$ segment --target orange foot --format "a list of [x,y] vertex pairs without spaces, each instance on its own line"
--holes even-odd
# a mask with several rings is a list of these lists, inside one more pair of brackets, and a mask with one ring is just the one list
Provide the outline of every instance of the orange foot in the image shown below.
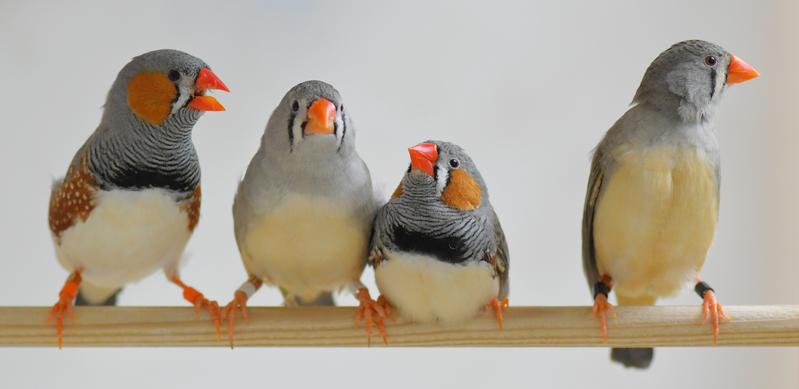
[[236,312],[240,313],[243,319],[248,320],[249,316],[246,303],[247,305],[248,296],[242,291],[236,291],[234,295],[234,299],[225,306],[222,310],[223,317],[227,322],[228,335],[231,349],[233,348],[234,340],[234,325]]
[[607,341],[608,337],[607,322],[607,312],[609,312],[615,316],[616,314],[615,308],[609,302],[605,294],[600,293],[596,295],[592,311],[593,316],[599,320],[601,336],[603,341]]
[[217,337],[221,339],[221,318],[219,304],[215,301],[206,299],[202,293],[191,287],[183,283],[178,277],[175,277],[170,280],[183,289],[183,295],[184,299],[192,304],[195,308],[195,314],[198,318],[201,310],[206,310],[214,323]]
[[721,305],[716,299],[715,294],[712,290],[707,290],[704,294],[702,317],[703,322],[710,320],[713,331],[713,343],[716,344],[719,334],[719,323],[721,317],[726,320],[730,320],[724,311]]
[[499,329],[502,330],[504,325],[504,321],[503,310],[509,306],[509,302],[508,297],[500,301],[495,297],[489,302],[488,307],[494,311],[496,318],[497,324]]
[[367,336],[369,344],[371,344],[372,328],[373,323],[377,327],[383,340],[384,344],[388,344],[387,334],[385,328],[385,319],[390,317],[391,311],[390,303],[381,295],[377,301],[371,299],[368,289],[364,287],[358,290],[358,299],[360,303],[356,316],[356,322],[364,322]]
[[51,322],[54,317],[56,319],[57,335],[57,344],[59,349],[62,349],[63,337],[63,323],[65,314],[68,318],[72,319],[73,315],[73,302],[77,295],[81,281],[81,276],[79,271],[75,271],[66,281],[59,294],[59,300],[52,308],[50,312],[49,319]]

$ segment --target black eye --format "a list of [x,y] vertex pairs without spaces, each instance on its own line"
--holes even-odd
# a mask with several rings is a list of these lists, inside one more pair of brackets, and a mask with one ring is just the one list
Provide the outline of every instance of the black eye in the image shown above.
[[292,110],[293,112],[297,112],[299,108],[299,103],[296,101],[294,101],[292,105]]
[[716,65],[717,63],[717,61],[716,57],[711,55],[712,56],[706,56],[704,60],[705,64],[712,67]]
[[450,159],[449,162],[449,166],[454,169],[460,167],[460,161],[457,159]]
[[178,81],[181,77],[180,73],[178,71],[174,70],[170,70],[168,73],[168,76],[169,80],[173,81]]

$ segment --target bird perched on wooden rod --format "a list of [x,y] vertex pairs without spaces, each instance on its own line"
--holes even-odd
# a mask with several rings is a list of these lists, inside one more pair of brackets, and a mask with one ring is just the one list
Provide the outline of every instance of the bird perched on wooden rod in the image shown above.
[[[718,337],[720,320],[726,317],[713,289],[699,276],[715,231],[719,204],[720,170],[719,144],[713,125],[714,112],[728,86],[756,78],[759,73],[741,59],[715,44],[699,40],[676,43],[658,56],[647,69],[633,100],[633,105],[608,131],[594,152],[583,213],[583,268],[594,297],[593,311],[600,321],[601,336],[607,337],[607,313],[613,311],[607,296],[613,289],[620,305],[653,305],[658,298],[675,294],[688,280],[693,280],[697,294],[703,299],[702,318],[710,321],[714,340]],[[649,366],[653,357],[653,349],[612,349],[611,358],[629,367],[644,368]]]
[[499,328],[503,326],[503,308],[507,307],[509,258],[507,243],[498,218],[490,202],[487,187],[474,162],[462,148],[452,143],[440,141],[427,141],[408,149],[411,163],[389,202],[378,211],[371,243],[369,262],[375,269],[376,282],[381,294],[379,301],[386,312],[396,309],[399,313],[416,321],[429,322],[455,323],[470,319],[482,308],[487,307],[495,313]]
[[360,280],[366,261],[370,233],[377,205],[368,168],[356,151],[355,142],[356,133],[349,110],[344,105],[340,93],[331,85],[321,81],[306,81],[295,86],[288,91],[270,116],[258,151],[253,157],[236,193],[233,208],[235,236],[248,278],[234,294],[234,298],[224,309],[232,347],[236,312],[247,318],[246,301],[265,283],[279,287],[287,306],[306,305],[333,305],[332,292],[343,289],[352,292],[360,302],[362,312],[369,318],[382,313]]
[[75,155],[64,178],[53,184],[49,207],[49,224],[59,262],[71,272],[50,314],[56,319],[58,343],[61,347],[64,317],[72,314],[73,299],[77,305],[115,305],[117,294],[124,285],[141,279],[159,269],[163,269],[169,279],[183,290],[184,297],[198,309],[208,310],[220,331],[218,305],[182,281],[178,274],[179,259],[199,219],[201,195],[199,162],[191,137],[193,127],[205,111],[225,110],[215,98],[205,94],[209,90],[229,90],[202,60],[181,51],[162,49],[137,56],[120,71],[108,94],[100,124]]

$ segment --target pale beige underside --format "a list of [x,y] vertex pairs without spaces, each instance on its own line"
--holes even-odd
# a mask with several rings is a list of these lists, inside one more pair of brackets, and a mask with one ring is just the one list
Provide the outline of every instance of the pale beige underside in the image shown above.
[[702,152],[693,148],[676,146],[661,146],[643,149],[617,148],[612,154],[617,164],[611,176],[605,179],[595,213],[594,232],[597,264],[601,275],[609,275],[613,280],[613,287],[622,302],[654,303],[654,298],[673,294],[698,272],[704,261],[715,231],[718,206],[714,171]]
[[429,322],[436,321],[456,323],[469,319],[499,294],[499,278],[492,276],[493,272],[491,267],[487,262],[472,263],[465,265],[445,263],[428,256],[404,253],[386,252],[386,258],[375,270],[376,282],[380,291],[399,312],[417,322]]
[[366,261],[369,229],[338,204],[324,198],[298,195],[293,195],[279,207],[255,219],[245,233],[242,251],[243,262],[249,273],[261,278],[266,282],[280,287],[290,295],[306,301],[314,299],[321,292],[334,291],[358,282]]
[[80,221],[61,233],[60,244],[56,243],[56,253],[61,264],[70,271],[80,268],[86,287],[111,291],[128,283],[139,280],[161,268],[176,266],[191,234],[188,227],[188,216],[172,195],[162,189],[147,189],[149,190],[100,192],[96,199],[96,206],[85,221]]

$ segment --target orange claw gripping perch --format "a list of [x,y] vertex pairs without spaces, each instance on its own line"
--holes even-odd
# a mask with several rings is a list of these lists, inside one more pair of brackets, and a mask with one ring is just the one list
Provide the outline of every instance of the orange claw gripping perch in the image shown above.
[[612,281],[610,277],[605,275],[606,276],[602,276],[601,280],[594,285],[594,304],[592,308],[592,315],[599,320],[600,330],[601,336],[603,341],[607,341],[608,337],[607,322],[607,312],[609,312],[615,316],[615,310],[612,304],[609,303],[608,296],[612,288]]
[[59,300],[52,308],[50,312],[49,321],[56,317],[57,339],[58,348],[61,349],[63,341],[63,326],[64,316],[66,315],[71,319],[73,315],[73,302],[78,293],[80,284],[82,280],[80,270],[76,270],[70,275],[59,293]]
[[225,306],[222,311],[223,316],[227,321],[228,336],[231,349],[233,348],[234,340],[234,333],[235,315],[236,311],[240,312],[245,322],[249,317],[247,307],[247,301],[263,284],[262,280],[253,276],[243,283],[234,294],[234,299]]
[[381,295],[377,301],[371,299],[368,289],[364,287],[357,290],[357,297],[360,303],[359,307],[356,314],[356,323],[364,322],[365,329],[368,343],[371,344],[372,328],[373,323],[377,327],[383,340],[384,344],[388,345],[388,339],[385,327],[385,319],[390,318],[391,310],[389,302]]
[[493,311],[496,317],[497,324],[499,329],[502,330],[504,326],[504,319],[503,310],[509,306],[509,302],[508,297],[500,301],[495,297],[490,301],[488,305]]
[[697,277],[697,282],[694,289],[697,294],[703,299],[702,310],[702,321],[705,322],[709,320],[713,331],[713,343],[716,344],[719,336],[719,327],[720,319],[730,320],[729,318],[716,298],[714,289]]
[[178,276],[173,276],[169,280],[183,289],[183,298],[195,307],[195,314],[198,318],[201,310],[204,309],[208,311],[209,315],[214,323],[217,337],[221,338],[221,324],[220,309],[218,303],[215,301],[206,299],[202,293],[182,282]]

